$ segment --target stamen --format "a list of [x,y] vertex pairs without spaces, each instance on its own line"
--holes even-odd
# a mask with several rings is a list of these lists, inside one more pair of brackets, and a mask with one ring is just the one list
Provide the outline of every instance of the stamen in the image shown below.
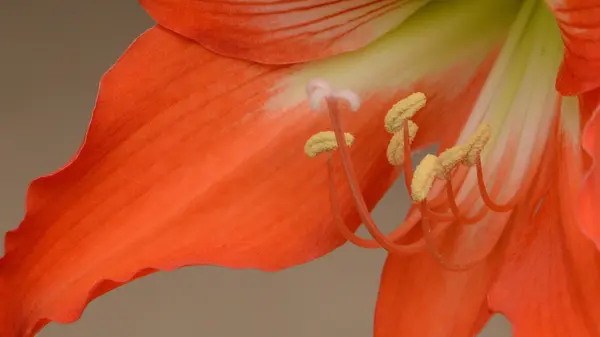
[[[330,195],[330,202],[332,213],[335,218],[335,224],[338,229],[344,238],[359,247],[368,249],[379,248],[385,248],[376,240],[363,238],[352,232],[344,222],[340,215],[341,213],[338,206],[339,202],[336,191],[335,180],[332,157],[333,156],[329,155],[328,162],[329,189]],[[405,221],[393,230],[390,234],[386,235],[381,232],[375,223],[375,230],[387,238],[388,241],[396,247],[396,250],[406,253],[419,251],[425,244],[424,239],[411,244],[403,245],[394,244],[393,242],[404,236],[418,220],[418,216],[409,216]],[[374,220],[369,215],[370,221],[367,223],[371,222],[374,223]]]
[[371,249],[374,248],[381,248],[381,245],[374,240],[365,239],[357,235],[348,228],[344,222],[340,215],[341,213],[339,209],[338,204],[335,183],[334,179],[335,175],[334,176],[333,161],[330,153],[328,160],[329,193],[330,195],[330,205],[332,210],[332,214],[335,218],[335,223],[337,228],[344,238],[359,247]]
[[450,177],[450,168],[447,172],[440,159],[433,155],[427,155],[421,162],[415,171],[412,183],[412,190],[414,191],[411,195],[414,201],[419,202],[426,201],[427,196],[436,178],[439,179],[447,180],[446,187],[447,197],[452,214],[450,217],[435,213],[429,210],[428,214],[434,219],[438,221],[449,221],[464,225],[469,225],[474,224],[481,220],[487,212],[484,208],[473,217],[466,217],[462,215],[456,203]]
[[444,172],[443,166],[441,164],[439,159],[435,155],[427,154],[425,157],[417,167],[414,173],[411,188],[412,191],[411,196],[414,201],[421,202],[425,200],[431,188],[436,177],[443,176]]
[[483,200],[487,207],[496,212],[507,212],[513,210],[521,199],[521,192],[516,195],[510,200],[505,204],[499,204],[493,201],[490,196],[487,190],[484,179],[482,166],[481,159],[477,157],[475,165],[477,169],[477,177],[479,190]]
[[[476,223],[482,220],[487,212],[486,207],[482,208],[478,214],[471,218],[463,217],[457,204],[451,181],[451,172],[460,164],[477,167],[477,177],[480,193],[486,206],[493,211],[500,212],[511,211],[516,205],[517,198],[505,205],[498,205],[491,200],[484,182],[481,160],[481,153],[491,136],[491,128],[487,125],[481,125],[467,144],[454,147],[443,152],[439,158],[432,156],[423,160],[417,169],[413,183],[413,190],[417,187],[421,187],[421,190],[415,190],[412,195],[414,200],[421,201],[421,207],[423,232],[426,244],[431,253],[438,262],[447,269],[455,271],[469,270],[486,258],[487,253],[465,264],[456,264],[446,260],[436,247],[431,232],[430,223],[433,218],[440,217],[429,210],[427,203],[427,195],[435,178],[446,180],[447,199],[455,220],[459,224],[467,224]],[[418,168],[422,167],[420,173]]]
[[443,169],[443,173],[440,177],[441,179],[448,180],[450,176],[451,171],[464,161],[470,150],[470,148],[467,144],[462,146],[457,146],[450,148],[446,150],[440,154],[439,159],[441,165]]
[[403,126],[403,147],[404,153],[403,157],[404,161],[404,172],[405,186],[410,196],[412,194],[411,183],[413,178],[412,159],[411,155],[412,155],[411,147],[412,141],[410,134],[409,120],[405,118]]
[[[307,155],[312,158],[316,157],[319,153],[328,152],[337,149],[338,145],[334,132],[330,131],[324,131],[315,134],[309,138],[305,144],[304,150]],[[354,136],[348,133],[344,133],[345,143],[349,146],[353,145],[354,140]]]
[[[405,155],[404,126],[401,126],[399,131],[395,132],[389,143],[387,150],[387,158],[390,164],[394,166],[400,165],[404,163]],[[413,122],[407,119],[409,137],[408,144],[411,145],[418,131],[418,126]]]
[[[392,241],[405,234],[410,228],[409,226],[399,226],[393,235],[397,238],[387,236],[381,232],[371,216],[361,192],[357,177],[348,152],[347,145],[342,140],[345,136],[339,120],[339,113],[337,103],[337,98],[329,92],[329,96],[325,96],[336,138],[336,144],[341,144],[338,148],[347,180],[353,196],[358,213],[370,234],[374,239],[376,243],[391,253],[398,254],[404,254],[416,251],[419,247],[419,243],[408,245],[399,245]],[[374,242],[359,237],[345,226],[338,215],[335,220],[340,232],[345,238],[358,245],[367,248],[373,248]],[[332,209],[335,214],[339,214],[335,200],[335,186],[330,178],[330,190],[332,202]],[[328,167],[332,175],[333,168],[330,157]],[[316,94],[319,92],[318,88],[311,93]]]
[[464,160],[464,163],[469,166],[474,166],[480,157],[481,153],[491,137],[491,127],[486,124],[481,124],[475,132],[471,138],[469,142],[469,149],[467,154]]
[[484,178],[480,155],[486,145],[491,137],[491,127],[486,124],[481,124],[471,138],[469,142],[470,147],[467,156],[465,157],[464,164],[468,166],[476,166],[478,186],[480,194],[486,206],[496,212],[507,212],[513,210],[516,206],[519,198],[514,198],[506,204],[499,204],[493,201],[488,193]]
[[484,209],[471,218],[462,215],[456,201],[451,180],[451,173],[457,166],[466,162],[470,153],[475,153],[479,154],[482,150],[472,152],[472,145],[475,141],[472,141],[465,145],[461,145],[450,148],[441,153],[439,157],[439,160],[443,169],[443,174],[435,177],[447,181],[445,188],[447,193],[447,199],[455,221],[462,225],[468,225],[476,223],[482,219],[488,211]]
[[481,209],[475,216],[469,218],[462,215],[456,200],[454,192],[452,185],[451,180],[448,180],[445,187],[446,187],[447,197],[451,211],[458,226],[459,225],[469,225],[474,224],[480,221],[484,218],[487,213],[487,209],[483,206]]
[[[435,159],[429,158],[424,166],[417,182],[413,178],[413,186],[422,185],[421,190],[413,194],[413,200],[420,202],[424,201],[428,192],[432,185],[435,178],[443,179],[448,181],[446,187],[449,206],[457,220],[464,223],[470,223],[481,216],[481,212],[472,218],[467,218],[461,215],[454,194],[452,186],[450,182],[451,171],[459,165],[473,166],[477,166],[477,177],[479,190],[483,200],[487,207],[496,212],[504,212],[511,211],[517,205],[516,198],[504,205],[498,204],[491,200],[484,181],[480,156],[485,146],[491,137],[491,126],[482,123],[471,137],[467,144],[453,147],[448,149],[441,153],[438,159],[439,166],[435,164],[435,171],[431,166]],[[441,165],[441,174],[438,170]]]
[[[386,235],[381,232],[371,216],[368,208],[361,192],[357,176],[346,145],[341,145],[339,148],[342,164],[358,212],[370,235],[385,249],[390,253],[401,254],[412,252],[413,248],[406,246],[396,244],[389,239]],[[341,128],[341,124],[339,120],[339,114],[337,102],[334,98],[327,98],[326,100],[328,105],[330,117],[332,121],[333,128],[337,139],[341,139],[344,134]]]
[[[459,271],[469,269],[487,257],[484,256],[466,264],[457,264],[447,261],[435,246],[435,234],[431,227],[432,220],[455,223],[466,225],[477,223],[484,218],[488,210],[484,207],[473,217],[462,216],[456,201],[451,181],[452,172],[458,165],[477,166],[478,184],[485,204],[494,211],[510,211],[515,205],[498,205],[491,200],[484,183],[480,155],[491,136],[491,128],[486,125],[481,125],[467,144],[453,147],[441,153],[439,158],[434,155],[427,155],[413,173],[411,155],[411,146],[419,127],[410,120],[426,103],[425,95],[418,93],[413,94],[393,106],[385,117],[385,129],[393,134],[387,149],[387,160],[394,166],[404,164],[406,185],[413,200],[421,204],[421,221],[423,228],[423,240],[407,245],[401,245],[394,242],[408,232],[417,220],[412,216],[389,235],[383,234],[375,223],[363,197],[348,149],[354,143],[354,136],[342,131],[338,107],[338,100],[344,100],[350,103],[350,109],[357,111],[360,105],[360,100],[354,92],[347,90],[332,90],[327,82],[320,80],[314,80],[307,87],[312,108],[317,109],[325,99],[334,131],[320,132],[312,136],[305,144],[305,152],[310,157],[314,157],[323,152],[339,150],[343,169],[359,216],[373,239],[362,239],[346,226],[341,216],[337,201],[332,156],[328,156],[328,171],[331,208],[337,228],[346,239],[358,246],[366,248],[383,248],[392,254],[402,254],[414,252],[425,245],[440,264],[449,270]],[[446,198],[452,214],[439,214],[429,209],[427,197],[436,179],[446,180]],[[442,196],[438,195],[432,203],[439,202],[439,207],[444,204]],[[439,226],[439,232],[444,228]]]
[[469,270],[477,265],[487,258],[486,254],[474,260],[464,264],[457,264],[446,260],[441,252],[437,248],[435,242],[435,238],[432,232],[431,223],[430,225],[431,213],[425,199],[421,204],[421,212],[423,216],[421,222],[423,234],[425,240],[426,246],[436,261],[446,269],[459,272]]
[[421,109],[426,105],[426,97],[423,93],[417,92],[398,102],[389,110],[385,117],[385,128],[389,133],[393,134],[399,130],[402,126],[404,121],[411,118]]

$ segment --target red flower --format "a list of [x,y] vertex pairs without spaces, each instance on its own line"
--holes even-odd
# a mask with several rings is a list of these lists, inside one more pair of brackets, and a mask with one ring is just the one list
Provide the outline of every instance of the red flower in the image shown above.
[[[140,0],[159,24],[138,38],[103,78],[85,143],[76,157],[59,172],[35,180],[28,191],[26,216],[19,228],[7,234],[4,257],[0,261],[0,336],[30,337],[50,321],[66,323],[76,320],[88,302],[122,284],[155,271],[205,264],[273,271],[314,260],[344,243],[346,238],[368,248],[383,246],[391,253],[384,268],[375,324],[375,337],[471,337],[493,312],[503,312],[513,323],[515,336],[600,336],[600,307],[594,297],[600,290],[599,256],[596,246],[600,241],[600,170],[595,164],[600,148],[600,1],[590,0],[488,0],[438,1],[416,0],[276,0],[270,1]],[[422,164],[408,181],[418,203],[395,233],[381,237],[371,225],[376,240],[357,239],[352,233],[397,177],[399,171],[387,161],[390,133],[397,134],[391,164],[410,158],[401,149],[418,149],[438,142],[442,152]],[[315,77],[356,93],[363,100],[359,112],[332,111],[337,131],[353,135],[353,147],[340,146],[339,152],[308,158],[303,151],[308,138],[333,126],[327,114],[309,110],[304,85]],[[429,102],[409,121],[419,127],[413,142],[408,142],[408,119],[384,129],[385,112],[396,102],[414,92],[424,92]],[[439,178],[430,189],[420,189],[419,181],[435,176]],[[484,148],[476,131],[490,131]],[[331,211],[331,181],[336,212]],[[344,176],[358,193],[352,194]],[[331,148],[337,143],[324,135]]]

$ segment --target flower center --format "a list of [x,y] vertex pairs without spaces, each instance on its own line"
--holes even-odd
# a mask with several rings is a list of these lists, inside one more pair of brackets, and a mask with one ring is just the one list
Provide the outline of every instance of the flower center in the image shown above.
[[[425,245],[441,265],[450,270],[463,270],[471,268],[487,256],[481,257],[468,263],[459,265],[446,260],[436,247],[434,243],[439,232],[434,230],[434,222],[442,221],[454,223],[458,225],[471,225],[479,222],[490,210],[494,212],[507,212],[513,210],[522,197],[519,193],[504,205],[492,200],[485,184],[482,164],[480,155],[491,136],[491,127],[482,123],[466,143],[447,149],[438,156],[430,154],[424,158],[413,173],[411,154],[411,144],[418,131],[418,127],[411,119],[426,103],[426,96],[421,93],[414,93],[394,105],[388,112],[384,121],[385,130],[392,135],[387,150],[387,157],[390,164],[396,166],[403,166],[406,187],[415,203],[420,204],[421,218]],[[391,254],[405,254],[415,251],[415,244],[404,245],[394,242],[403,234],[401,229],[385,236],[373,219],[363,197],[348,148],[355,141],[354,136],[342,130],[341,115],[338,107],[341,100],[348,100],[355,110],[359,107],[357,97],[345,91],[334,91],[326,84],[320,81],[311,83],[308,88],[312,108],[318,108],[319,100],[325,100],[333,126],[333,131],[320,132],[309,138],[305,145],[305,153],[310,157],[314,157],[321,153],[329,153],[328,168],[330,186],[331,206],[337,228],[347,240],[362,248],[383,248]],[[365,239],[352,232],[341,219],[335,188],[331,151],[339,151],[345,175],[350,187],[357,210],[365,226],[373,239]],[[486,207],[472,217],[465,216],[458,207],[451,181],[453,173],[460,165],[475,168],[480,196]],[[446,198],[439,196],[432,200],[428,199],[429,191],[437,179],[445,182]],[[437,213],[433,209],[443,206],[447,202],[450,213]]]

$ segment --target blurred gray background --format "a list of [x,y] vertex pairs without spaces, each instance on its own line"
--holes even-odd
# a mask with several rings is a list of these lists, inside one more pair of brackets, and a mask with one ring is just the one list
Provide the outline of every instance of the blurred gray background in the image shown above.
[[[88,308],[80,321],[66,326],[51,324],[39,335],[43,337],[62,337],[189,336],[193,335],[227,337],[243,335],[247,337],[372,337],[372,323],[380,272],[385,256],[383,251],[362,250],[348,245],[317,262],[274,274],[251,271],[233,271],[215,267],[189,268],[168,273],[155,274],[118,289],[95,301]],[[137,35],[154,24],[135,0],[121,1],[43,0],[0,0],[0,142],[0,234],[15,227],[23,216],[26,189],[30,180],[53,171],[64,164],[79,147],[93,107],[99,78]],[[398,204],[408,205],[406,193],[399,183],[376,209],[376,219],[390,229],[398,220]],[[510,337],[510,326],[504,318],[496,315],[480,336],[485,337]]]

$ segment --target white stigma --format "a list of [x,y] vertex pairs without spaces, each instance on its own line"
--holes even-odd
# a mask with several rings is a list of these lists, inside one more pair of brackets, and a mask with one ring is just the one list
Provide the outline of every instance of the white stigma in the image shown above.
[[319,110],[323,101],[328,98],[334,98],[348,102],[352,111],[357,111],[360,107],[361,102],[359,96],[354,92],[348,89],[333,90],[328,82],[322,79],[313,79],[307,84],[306,89],[309,99],[311,109],[315,110]]
[[348,102],[352,111],[356,111],[360,108],[360,104],[361,104],[359,96],[354,92],[348,89],[344,89],[340,90],[337,90],[333,92],[333,97],[344,100]]

